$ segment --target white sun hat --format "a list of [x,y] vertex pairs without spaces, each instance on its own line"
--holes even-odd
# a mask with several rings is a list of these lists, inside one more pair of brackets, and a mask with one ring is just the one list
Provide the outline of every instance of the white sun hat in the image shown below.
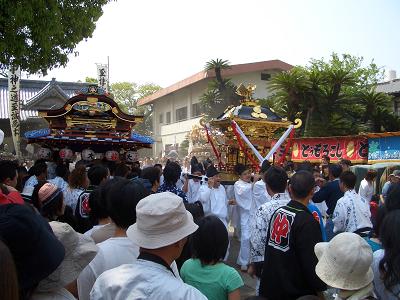
[[59,267],[50,275],[45,279],[40,282],[36,291],[43,292],[53,291],[69,284],[78,278],[79,275],[82,271],[93,259],[96,256],[98,249],[94,242],[91,238],[76,232],[69,224],[54,221],[49,223],[55,235],[65,248],[65,256]]
[[171,245],[176,242],[181,240],[196,231],[198,227],[193,221],[193,217],[185,208],[182,198],[170,192],[163,192],[150,195],[139,201],[136,208],[136,223],[130,226],[127,231],[127,237],[137,245],[146,249],[156,249]]
[[337,235],[329,242],[324,242],[316,244],[314,250],[319,261],[315,268],[317,276],[331,287],[347,290],[358,290],[370,284],[373,280],[373,272],[371,267],[373,256],[371,248],[365,240],[358,235],[354,233],[345,232]]

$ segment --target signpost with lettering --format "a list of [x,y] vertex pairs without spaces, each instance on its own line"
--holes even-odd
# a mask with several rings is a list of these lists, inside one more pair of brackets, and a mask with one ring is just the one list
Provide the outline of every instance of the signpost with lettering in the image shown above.
[[20,106],[19,93],[21,72],[19,67],[11,67],[8,74],[9,100],[9,111],[11,132],[15,150],[16,156],[20,158],[21,157],[20,142]]

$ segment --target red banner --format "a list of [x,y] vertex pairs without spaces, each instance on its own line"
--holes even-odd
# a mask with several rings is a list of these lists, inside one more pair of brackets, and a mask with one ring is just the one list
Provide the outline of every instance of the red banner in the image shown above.
[[329,137],[325,138],[321,137],[311,138],[299,138],[293,140],[292,149],[292,161],[297,162],[307,161],[316,162],[320,162],[322,157],[325,155],[329,156],[331,162],[339,161],[341,158],[350,160],[354,163],[358,163],[367,162],[368,156],[368,142],[367,138],[356,136],[346,136],[344,137]]

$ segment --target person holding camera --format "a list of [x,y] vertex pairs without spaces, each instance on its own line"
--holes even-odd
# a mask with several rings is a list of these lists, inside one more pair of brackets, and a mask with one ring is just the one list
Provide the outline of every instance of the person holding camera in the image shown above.
[[203,206],[204,212],[206,216],[211,214],[217,216],[224,224],[227,228],[228,206],[229,202],[226,193],[225,189],[220,183],[220,179],[218,170],[213,166],[212,166],[207,169],[206,175],[208,179],[207,183],[202,185],[199,190],[199,199]]

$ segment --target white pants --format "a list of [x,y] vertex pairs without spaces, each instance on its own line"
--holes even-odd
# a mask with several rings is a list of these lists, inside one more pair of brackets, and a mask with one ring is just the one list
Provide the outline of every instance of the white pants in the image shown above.
[[250,212],[246,210],[240,209],[240,224],[241,232],[240,249],[239,254],[237,259],[237,263],[242,266],[247,266],[249,262],[250,252],[250,225],[249,227]]

